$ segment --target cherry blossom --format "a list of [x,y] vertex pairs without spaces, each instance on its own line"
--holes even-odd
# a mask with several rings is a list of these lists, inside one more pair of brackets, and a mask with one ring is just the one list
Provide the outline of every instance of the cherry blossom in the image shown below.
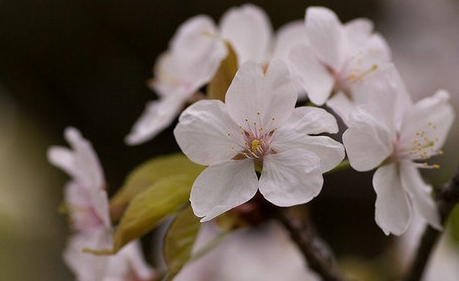
[[201,87],[207,84],[215,74],[221,62],[227,56],[227,50],[223,41],[218,36],[217,28],[212,19],[204,15],[198,15],[184,22],[179,28],[170,43],[169,49],[159,57],[154,68],[155,78],[150,84],[151,88],[158,94],[159,100],[149,102],[143,114],[134,125],[132,131],[126,138],[126,142],[132,145],[141,143],[153,137],[172,123],[183,107]]
[[[301,22],[291,22],[280,28],[278,33],[274,36],[269,18],[263,10],[255,5],[246,4],[240,7],[230,8],[222,17],[218,28],[209,16],[200,15],[185,21],[179,28],[171,41],[169,49],[159,57],[154,68],[155,77],[150,84],[151,88],[158,94],[159,100],[149,102],[143,114],[134,125],[131,132],[126,138],[126,142],[131,145],[139,144],[152,138],[172,123],[187,102],[191,102],[199,89],[209,83],[215,74],[221,62],[228,54],[225,44],[229,44],[234,48],[239,65],[250,59],[262,62],[268,61],[273,57],[286,60],[289,52],[296,44],[307,40],[306,30]],[[304,92],[299,87],[295,90],[300,93]]]
[[[433,96],[425,98],[415,103],[408,99],[399,99],[396,94],[401,90],[393,83],[376,83],[367,105],[361,106],[349,117],[349,128],[343,133],[343,140],[351,166],[358,171],[366,171],[377,168],[373,178],[373,186],[377,194],[375,220],[380,227],[387,235],[391,233],[399,235],[405,232],[410,222],[412,209],[419,213],[429,224],[436,228],[440,229],[439,215],[431,195],[432,187],[424,182],[417,168],[440,168],[435,164],[431,164],[427,162],[431,157],[442,153],[441,148],[446,138],[454,118],[454,113],[452,107],[449,103],[449,94],[443,90],[437,91]],[[371,88],[369,81],[367,89]]]
[[65,187],[65,203],[68,210],[73,232],[69,239],[67,246],[64,252],[64,259],[75,274],[78,281],[111,281],[115,280],[124,281],[144,281],[149,280],[154,276],[154,272],[144,261],[138,241],[132,242],[115,255],[109,256],[97,256],[87,253],[83,253],[83,249],[107,249],[112,247],[113,234],[109,214],[109,206],[107,193],[104,188],[105,182],[103,171],[98,158],[90,142],[83,138],[78,130],[70,127],[65,130],[65,137],[73,149],[62,147],[51,147],[48,152],[48,158],[51,163],[68,173],[72,179]]
[[390,61],[391,54],[386,42],[379,34],[373,32],[373,25],[370,20],[358,18],[343,25],[333,11],[323,7],[310,7],[306,10],[305,21],[308,41],[293,48],[289,55],[289,64],[295,76],[314,104],[323,105],[326,101],[328,106],[339,111],[343,99],[352,100],[353,94],[352,88],[355,83],[363,80],[368,75]]
[[[268,65],[249,61],[241,66],[228,90],[224,103],[216,100],[202,100],[192,105],[181,114],[174,134],[181,149],[193,162],[210,166],[203,171],[193,184],[190,200],[195,214],[207,221],[251,199],[258,190],[269,201],[278,206],[289,206],[308,202],[320,192],[323,182],[322,173],[335,167],[344,158],[344,152],[341,144],[326,136],[309,136],[325,132],[336,133],[338,129],[334,117],[322,109],[311,107],[294,108],[297,98],[287,67],[282,61],[274,60]],[[255,173],[260,170],[260,177]]]

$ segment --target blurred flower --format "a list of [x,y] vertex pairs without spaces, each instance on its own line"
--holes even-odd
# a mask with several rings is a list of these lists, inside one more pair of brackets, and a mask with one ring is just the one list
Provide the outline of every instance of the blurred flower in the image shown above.
[[[321,280],[313,271],[309,270],[306,262],[298,249],[290,239],[288,233],[278,224],[274,222],[268,222],[256,228],[248,228],[240,229],[231,233],[218,245],[204,256],[186,265],[174,280],[179,281],[198,281],[207,280],[230,281],[247,281],[258,280],[269,281],[292,280],[316,281]],[[203,223],[194,249],[198,251],[218,234],[218,229],[214,223]]]
[[[204,217],[201,221],[207,221],[249,200],[259,190],[267,200],[279,206],[289,206],[308,202],[320,192],[323,182],[322,173],[335,167],[344,158],[344,152],[341,144],[326,136],[309,136],[325,132],[336,133],[338,129],[335,118],[322,109],[309,107],[295,108],[297,97],[294,91],[287,67],[282,61],[274,60],[267,66],[250,61],[241,66],[227,92],[225,103],[215,100],[202,100],[192,105],[183,112],[174,131],[176,139],[183,152],[193,161],[202,165],[210,165],[196,180],[192,188],[190,201],[196,216]],[[261,170],[261,175],[258,180],[256,169]]]
[[144,262],[138,242],[132,242],[115,255],[109,256],[97,256],[87,253],[83,253],[83,249],[104,249],[111,248],[113,235],[109,214],[108,196],[104,188],[105,182],[102,168],[90,142],[83,138],[78,130],[74,128],[66,128],[65,137],[73,149],[62,147],[51,147],[48,152],[48,158],[51,163],[68,173],[73,179],[65,186],[65,203],[68,210],[74,232],[69,239],[67,247],[64,252],[64,259],[80,281],[112,281],[116,280],[127,281],[150,280],[154,274],[153,270]]

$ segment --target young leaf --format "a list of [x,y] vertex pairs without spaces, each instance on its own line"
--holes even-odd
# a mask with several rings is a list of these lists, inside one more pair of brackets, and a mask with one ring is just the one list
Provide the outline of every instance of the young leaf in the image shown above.
[[113,253],[115,253],[125,245],[131,241],[138,238],[151,230],[167,216],[178,211],[180,207],[188,201],[191,187],[195,179],[195,176],[185,175],[174,175],[157,181],[149,188],[138,194],[132,199],[125,212],[115,232],[114,238]]
[[164,255],[169,270],[169,274],[165,280],[168,281],[172,280],[180,271],[185,264],[192,258],[192,250],[201,225],[198,217],[194,216],[191,206],[187,206],[175,219],[172,223],[164,238]]
[[210,99],[216,99],[224,101],[226,92],[232,81],[238,68],[237,56],[234,50],[230,44],[227,41],[226,44],[228,50],[228,54],[226,58],[222,62],[214,77],[210,82],[207,87],[207,94]]
[[204,167],[191,162],[186,156],[181,153],[178,153],[170,155],[155,158],[141,165],[132,172],[128,177],[124,185],[111,200],[110,204],[112,219],[116,220],[122,213],[127,204],[131,201],[132,198],[146,189],[151,187],[158,180],[174,175],[188,175],[195,178],[201,173]]

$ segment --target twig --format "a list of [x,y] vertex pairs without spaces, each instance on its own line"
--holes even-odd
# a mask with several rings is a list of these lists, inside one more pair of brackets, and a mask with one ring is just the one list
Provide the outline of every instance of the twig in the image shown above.
[[336,264],[329,248],[315,232],[308,219],[298,217],[290,208],[276,208],[274,211],[274,215],[284,226],[288,230],[293,241],[295,242],[306,259],[309,267],[321,276],[324,281],[343,281],[345,280]]
[[[408,271],[404,281],[419,281],[423,275],[426,265],[437,242],[441,234],[441,232],[429,226],[427,226],[423,234],[415,256],[412,264]],[[444,225],[452,210],[459,200],[459,168],[454,177],[447,183],[435,189],[436,198],[436,202],[441,219],[442,226]]]

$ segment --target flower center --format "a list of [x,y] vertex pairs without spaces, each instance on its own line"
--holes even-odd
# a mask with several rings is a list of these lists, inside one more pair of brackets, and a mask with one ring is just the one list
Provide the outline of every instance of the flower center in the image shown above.
[[415,161],[417,160],[424,161],[420,163],[416,161],[416,163],[419,168],[431,168],[437,169],[441,166],[437,164],[429,164],[425,161],[430,159],[432,156],[441,155],[444,153],[440,150],[436,150],[436,144],[439,140],[439,138],[435,136],[437,127],[434,123],[429,122],[423,129],[416,132],[415,135],[405,149],[401,149],[397,154],[403,157],[407,157]]
[[[273,139],[274,134],[277,129],[274,125],[275,117],[272,117],[267,127],[264,127],[262,123],[263,123],[260,117],[261,114],[258,110],[256,113],[257,118],[256,122],[252,122],[249,118],[245,118],[245,126],[239,126],[240,132],[243,138],[244,144],[240,146],[240,153],[234,159],[240,159],[247,158],[256,160],[261,159],[266,155],[274,152],[271,148],[271,143]],[[228,136],[230,136],[232,132],[228,132]],[[233,145],[230,149],[236,149]]]

